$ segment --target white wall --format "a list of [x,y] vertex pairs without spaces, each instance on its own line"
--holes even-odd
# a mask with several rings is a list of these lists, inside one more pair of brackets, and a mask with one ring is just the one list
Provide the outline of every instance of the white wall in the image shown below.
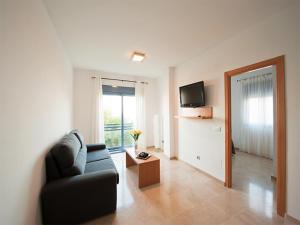
[[164,153],[167,157],[172,158],[175,156],[176,152],[175,140],[176,138],[174,131],[176,126],[174,116],[174,96],[175,68],[171,67],[164,71],[165,76],[160,76],[157,80],[158,85],[157,86],[157,91],[159,94],[158,98],[160,107],[159,106],[160,110],[159,114],[161,119],[162,126],[161,131],[162,148]]
[[139,77],[126,75],[121,75],[100,71],[76,68],[74,71],[74,126],[82,132],[84,136],[87,143],[90,143],[91,137],[90,129],[91,123],[91,116],[90,112],[92,101],[91,103],[92,89],[92,83],[91,76],[95,74],[105,77],[119,79],[124,79],[142,81],[146,81],[149,83],[146,87],[145,95],[146,101],[146,124],[147,146],[154,146],[153,129],[153,116],[159,113],[159,107],[157,106],[157,102],[156,81],[153,79],[143,77]]
[[234,147],[239,148],[240,146],[239,140],[240,128],[240,124],[242,120],[241,115],[240,117],[241,112],[241,108],[239,90],[237,80],[242,78],[239,77],[244,75],[243,74],[241,75],[235,76],[232,78],[231,79],[231,104],[232,128],[232,138],[234,145]]
[[39,203],[39,193],[44,180],[44,156],[49,147],[66,132],[71,129],[72,117],[72,68],[66,56],[41,0],[9,0],[2,1],[0,19],[2,23],[0,49],[0,138],[0,175],[1,179],[0,192],[0,224],[40,224]]
[[165,130],[165,127],[169,128],[169,125],[165,119],[163,118],[170,114],[169,113],[167,105],[169,104],[168,90],[170,89],[169,87],[168,76],[166,75],[167,76],[162,76],[158,77],[157,81],[157,85],[158,89],[157,91],[159,94],[158,98],[159,112],[161,127],[161,147],[164,151],[164,152],[168,151],[166,149],[165,140],[164,140],[166,137],[169,138],[169,134],[168,133],[166,128]]
[[[176,73],[175,92],[176,110],[178,115],[180,115],[179,88],[181,86],[204,80],[206,91],[206,104],[213,106],[213,112],[214,118],[210,120],[205,120],[180,118],[177,122],[177,146],[178,158],[212,175],[221,180],[224,180],[224,148],[225,144],[224,133],[223,129],[218,132],[213,129],[224,126],[223,110],[220,105],[221,100],[219,95],[223,96],[221,90],[223,85],[221,80],[219,80],[211,74],[207,73],[203,73],[203,74],[196,69],[192,71],[187,67],[182,66],[177,69]],[[196,156],[201,156],[199,161]]]
[[[300,107],[299,100],[300,96],[299,87],[300,82],[299,65],[299,47],[300,35],[299,37],[300,5],[298,1],[297,4],[246,30],[223,42],[199,56],[178,67],[176,74],[176,78],[175,91],[179,86],[197,81],[204,80],[208,86],[208,103],[214,107],[214,120],[180,120],[178,124],[178,154],[179,158],[187,162],[224,181],[224,144],[225,140],[224,135],[224,119],[225,115],[224,106],[224,72],[230,70],[284,54],[285,55],[286,77],[287,130],[287,210],[288,214],[296,218],[300,219],[300,197],[299,193],[300,187],[300,181],[298,177],[300,153],[299,149],[300,143],[298,128],[300,127],[300,121],[298,118]],[[212,132],[212,128],[219,123],[223,128],[221,133]],[[196,154],[201,155],[201,160],[196,160]]]

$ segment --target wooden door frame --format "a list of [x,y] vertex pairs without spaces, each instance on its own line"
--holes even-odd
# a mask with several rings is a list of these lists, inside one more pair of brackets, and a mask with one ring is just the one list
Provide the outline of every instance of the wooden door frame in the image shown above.
[[276,120],[276,127],[275,134],[276,132],[277,160],[277,178],[276,182],[277,204],[277,215],[284,216],[286,212],[286,144],[285,99],[285,78],[284,59],[284,55],[277,57],[236,69],[230,71],[224,72],[225,90],[225,185],[226,187],[231,188],[232,186],[232,173],[231,150],[231,141],[232,137],[231,130],[231,77],[250,71],[273,65],[276,66]]

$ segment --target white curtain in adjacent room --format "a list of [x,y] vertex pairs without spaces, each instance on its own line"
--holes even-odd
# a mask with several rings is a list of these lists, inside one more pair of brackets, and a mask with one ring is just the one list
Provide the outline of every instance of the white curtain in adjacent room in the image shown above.
[[138,82],[137,82],[135,86],[135,90],[136,106],[136,122],[135,127],[136,129],[140,129],[143,133],[142,134],[139,138],[138,142],[138,146],[142,148],[146,148],[147,147],[146,128],[146,110],[145,91],[146,85],[142,83]]
[[273,76],[271,72],[267,74],[261,74],[257,76],[244,79],[238,81],[240,93],[241,109],[241,122],[240,133],[239,138],[240,150],[249,153],[254,154],[272,159],[274,154],[273,145]]
[[92,87],[92,102],[91,107],[92,105],[91,114],[91,135],[90,139],[91,143],[103,143],[105,142],[104,135],[104,119],[102,95],[102,85],[101,76],[94,76],[92,79],[93,84]]

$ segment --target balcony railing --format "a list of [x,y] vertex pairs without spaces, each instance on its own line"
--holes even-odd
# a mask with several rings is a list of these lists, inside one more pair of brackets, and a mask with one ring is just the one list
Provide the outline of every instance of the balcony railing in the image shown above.
[[[105,124],[104,128],[105,136],[105,142],[108,149],[112,151],[123,151],[124,147],[126,147],[133,146],[133,142],[132,138],[129,133],[129,131],[133,129],[133,123],[127,123],[123,124],[113,124]],[[124,132],[123,138],[122,135],[122,129]]]
[[[122,130],[122,125],[120,124],[105,124],[104,127],[104,131],[111,131]],[[133,128],[133,123],[128,123],[123,125],[124,130],[132,130]]]

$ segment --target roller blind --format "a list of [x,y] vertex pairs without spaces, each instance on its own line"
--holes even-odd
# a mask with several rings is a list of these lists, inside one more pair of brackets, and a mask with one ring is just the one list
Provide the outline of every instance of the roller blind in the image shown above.
[[120,86],[116,87],[112,87],[111,85],[102,85],[103,94],[106,95],[115,95],[130,96],[134,96],[135,94],[135,88],[133,87],[124,87]]

